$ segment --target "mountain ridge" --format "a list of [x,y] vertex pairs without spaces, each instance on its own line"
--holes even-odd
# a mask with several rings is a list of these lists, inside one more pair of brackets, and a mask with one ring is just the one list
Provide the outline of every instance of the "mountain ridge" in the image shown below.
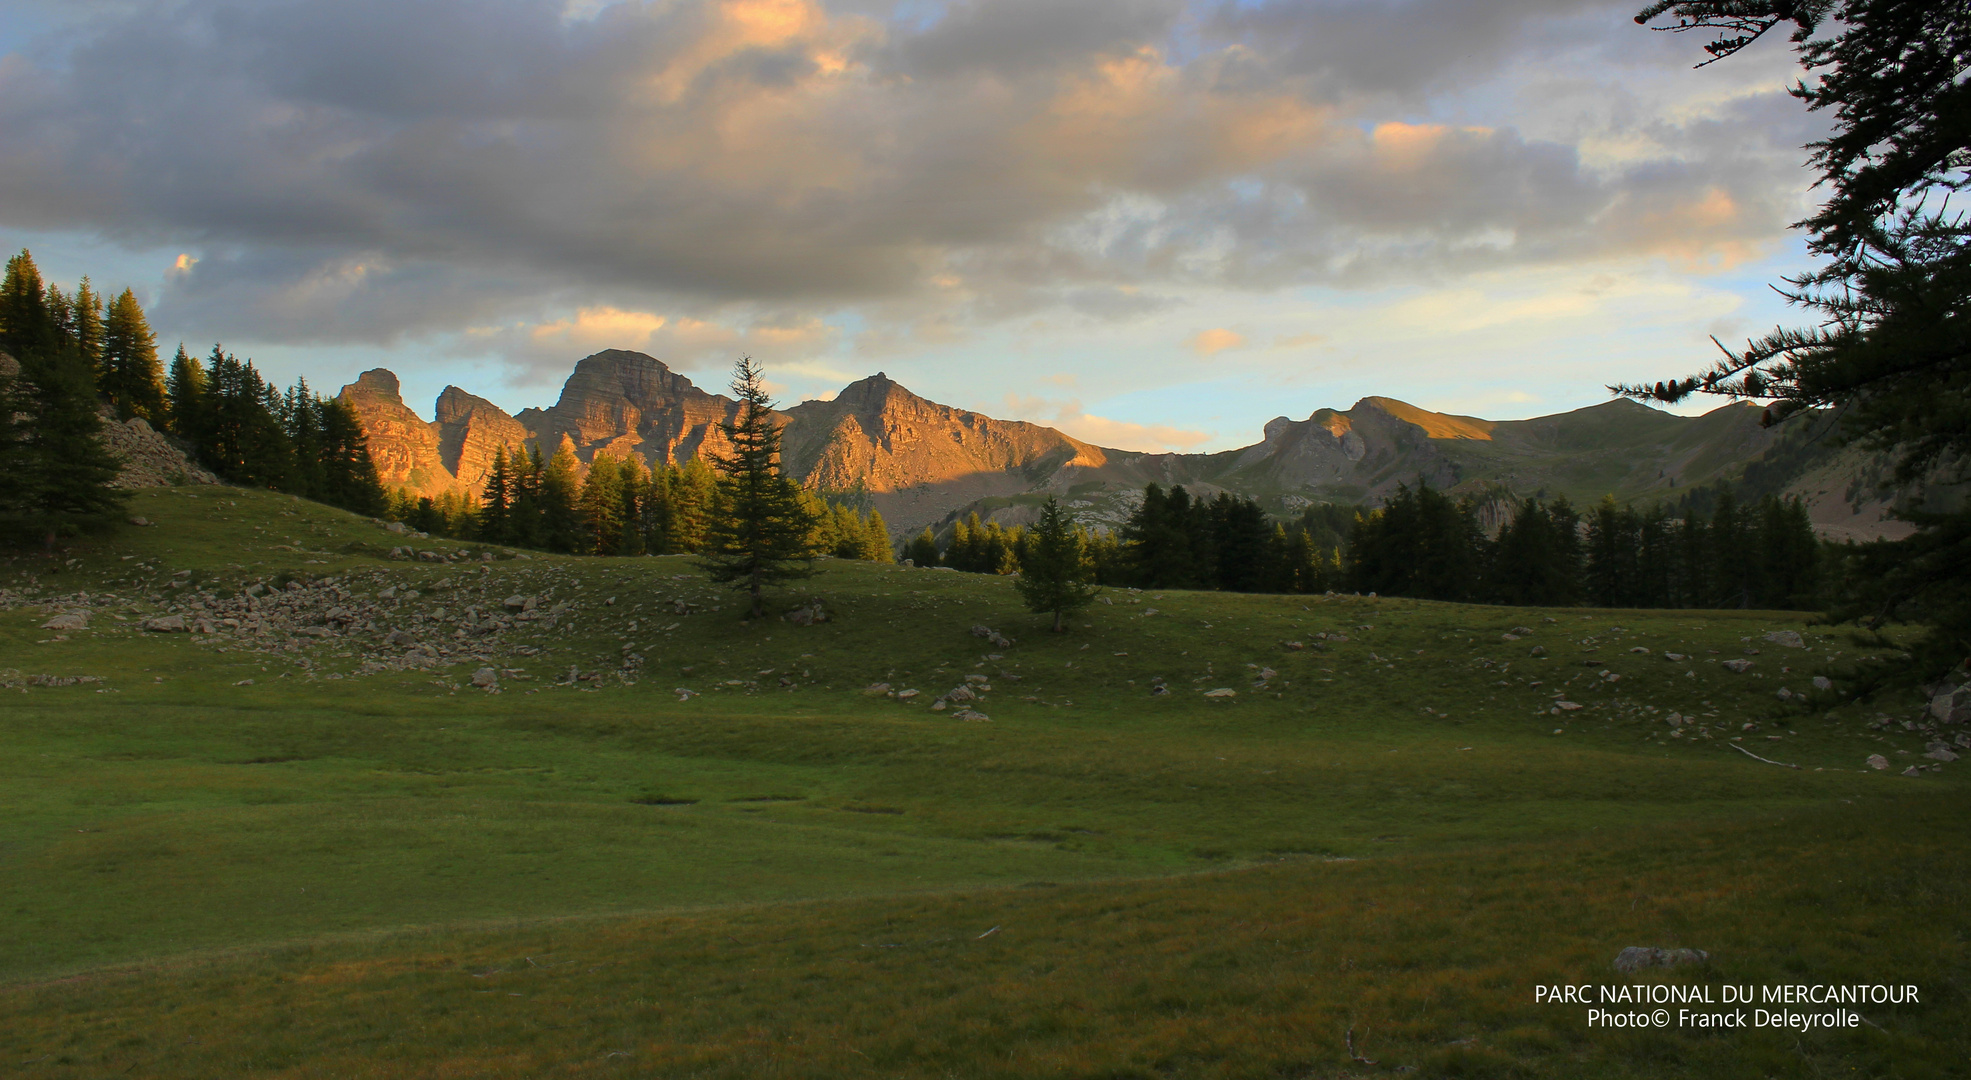
[[[1257,499],[1271,512],[1289,515],[1314,502],[1378,504],[1402,484],[1419,484],[1501,500],[1512,495],[1562,495],[1587,504],[1606,494],[1637,503],[1673,498],[1680,489],[1730,479],[1774,446],[1777,434],[1760,424],[1760,408],[1741,402],[1688,418],[1620,399],[1569,412],[1508,422],[1429,411],[1388,396],[1364,396],[1348,409],[1317,408],[1301,421],[1282,415],[1265,424],[1259,442],[1201,455],[1101,448],[1040,424],[999,419],[922,398],[880,372],[851,383],[830,400],[810,400],[779,410],[788,472],[809,487],[880,509],[899,539],[974,510],[1009,523],[1025,520],[1047,495],[1059,496],[1086,523],[1114,527],[1127,517],[1146,483],[1183,484],[1205,498],[1224,491]],[[423,495],[478,495],[496,449],[568,450],[584,467],[599,453],[676,465],[727,449],[718,425],[736,416],[736,401],[704,390],[648,354],[610,348],[578,360],[554,405],[511,414],[455,385],[440,392],[428,422],[404,404],[396,375],[383,368],[366,371],[339,393],[363,421],[384,483]],[[1815,518],[1827,531],[1853,537],[1876,531],[1885,502],[1874,490],[1829,500],[1827,487],[1839,480],[1822,469]]]

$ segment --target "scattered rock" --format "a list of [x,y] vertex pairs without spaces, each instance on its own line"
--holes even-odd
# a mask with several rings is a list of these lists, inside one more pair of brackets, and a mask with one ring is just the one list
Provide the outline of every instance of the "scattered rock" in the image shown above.
[[969,685],[962,685],[952,689],[942,696],[940,700],[948,702],[966,702],[976,700],[977,696]]
[[1774,631],[1763,634],[1763,640],[1776,645],[1789,648],[1806,648],[1805,643],[1798,632],[1792,631]]
[[1923,775],[1923,770],[1916,766],[1910,766],[1903,771],[1900,775],[1907,777],[1919,777]]
[[944,699],[940,698],[935,700],[931,706],[932,711],[943,711],[948,708],[948,704]]
[[1205,692],[1203,696],[1206,698],[1231,698],[1236,697],[1236,691],[1230,688],[1217,688]]
[[42,624],[42,629],[59,631],[82,630],[88,629],[90,615],[86,612],[77,611],[57,614]]
[[866,686],[862,692],[863,696],[876,697],[887,696],[891,691],[891,685],[885,682],[878,682]]
[[1879,771],[1889,769],[1889,762],[1882,754],[1872,754],[1866,759],[1866,763],[1872,768]]
[[1282,641],[1282,646],[1288,650],[1299,651],[1305,649],[1305,643],[1298,641]]
[[1788,701],[1794,698],[1796,695],[1786,687],[1781,687],[1775,692],[1778,699],[1782,701]]
[[1667,652],[1662,654],[1665,660],[1675,662],[1680,662],[1688,658],[1686,654]]
[[1575,711],[1581,709],[1583,705],[1567,700],[1561,699],[1554,702],[1550,713],[1567,712]]
[[416,637],[402,630],[394,630],[384,637],[384,643],[391,646],[408,647],[416,644]]
[[1710,959],[1709,954],[1702,950],[1683,948],[1668,949],[1645,947],[1627,947],[1620,951],[1614,962],[1615,970],[1627,974],[1658,967],[1667,968],[1690,964],[1704,963]]
[[1812,685],[1816,691],[1829,691],[1833,689],[1833,684],[1831,680],[1824,676],[1815,676],[1812,680]]
[[504,599],[502,605],[507,611],[516,613],[533,610],[537,605],[537,598],[532,596],[514,595]]
[[1743,673],[1752,668],[1754,662],[1748,659],[1735,659],[1723,661],[1723,666],[1727,669],[1736,673]]
[[1631,654],[1648,655],[1650,651],[1647,647],[1636,646],[1629,650]]
[[1515,626],[1510,632],[1523,637],[1530,635],[1534,632],[1531,628],[1523,626]]
[[183,615],[173,615],[153,617],[144,621],[141,625],[143,630],[153,632],[188,632],[188,625]]
[[905,701],[910,700],[920,695],[920,690],[914,689],[905,689],[897,692],[895,695],[897,699]]
[[93,676],[56,676],[45,674],[39,674],[27,679],[28,684],[39,687],[64,687],[82,684],[95,683],[103,681],[101,677]]
[[952,718],[963,721],[982,722],[992,719],[987,715],[969,708],[961,708],[952,713]]
[[153,523],[148,519],[141,516],[133,516],[128,519],[130,525],[137,527],[150,527]]
[[1547,655],[1547,651],[1545,647],[1540,645],[1533,645],[1530,650],[1530,655],[1534,657],[1543,657]]
[[1009,648],[1015,644],[1014,640],[990,628],[980,625],[975,625],[970,628],[970,632],[973,636],[983,638],[996,647]]
[[1929,743],[1926,748],[1925,758],[1942,762],[1950,762],[1958,760],[1959,756],[1949,748],[1949,744],[1938,739]]
[[1521,639],[1520,635],[1509,632],[1502,635],[1502,641],[1507,642],[1514,642]]
[[498,689],[498,674],[495,668],[488,666],[477,669],[471,677],[471,684],[476,687],[487,689]]

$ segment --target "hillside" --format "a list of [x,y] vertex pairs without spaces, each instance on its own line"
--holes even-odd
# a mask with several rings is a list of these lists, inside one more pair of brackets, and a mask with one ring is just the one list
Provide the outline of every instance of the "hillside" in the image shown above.
[[[1042,425],[998,419],[928,401],[880,373],[847,386],[831,400],[803,402],[782,411],[788,470],[811,488],[850,495],[881,511],[898,538],[974,510],[1008,522],[1024,520],[1047,494],[1060,495],[1088,524],[1113,526],[1126,518],[1145,483],[1182,484],[1207,497],[1223,491],[1256,498],[1271,512],[1287,515],[1312,502],[1379,504],[1400,484],[1422,483],[1492,499],[1507,495],[1563,496],[1588,505],[1606,495],[1643,504],[1677,496],[1683,489],[1735,478],[1772,451],[1784,433],[1760,426],[1757,406],[1736,403],[1694,418],[1668,414],[1626,399],[1529,420],[1503,421],[1435,413],[1386,397],[1365,397],[1347,410],[1319,408],[1302,421],[1284,415],[1266,423],[1260,441],[1239,449],[1209,454],[1144,453],[1096,447]],[[431,495],[450,490],[477,494],[497,447],[567,449],[584,463],[601,453],[677,464],[722,448],[718,424],[733,415],[733,400],[706,392],[646,354],[610,349],[579,360],[554,405],[510,414],[459,387],[446,387],[426,422],[402,401],[394,373],[371,370],[341,391],[363,420],[385,484]],[[1894,500],[1873,460],[1812,444],[1789,458],[1788,492],[1811,497],[1817,522],[1829,536],[1865,538],[1885,531],[1882,513]]]
[[[1898,644],[1781,613],[1485,608],[1391,599],[1112,590],[1062,635],[1023,610],[1005,578],[830,560],[783,603],[820,601],[828,622],[740,621],[735,599],[682,558],[553,557],[402,535],[377,522],[264,491],[200,485],[135,492],[130,510],[154,524],[0,562],[0,803],[0,897],[15,933],[0,936],[0,1034],[17,1074],[30,1077],[569,1076],[1143,1077],[1446,1076],[1953,1075],[1963,1056],[1967,788],[1952,755],[1971,738],[1928,722],[1916,698],[1776,697]],[[1872,1027],[1825,1031],[1610,1030],[1532,996],[1536,984],[1625,984],[1610,962],[1626,946],[1704,949],[1708,962],[1635,977],[1684,986],[1913,982],[1920,1005],[1860,1008]],[[990,647],[970,630],[982,624],[1013,639]]]

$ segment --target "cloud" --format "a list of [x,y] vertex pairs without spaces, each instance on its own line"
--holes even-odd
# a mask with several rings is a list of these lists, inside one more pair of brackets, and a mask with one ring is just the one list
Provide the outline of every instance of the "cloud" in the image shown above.
[[1111,419],[1086,412],[1079,400],[1056,401],[1041,397],[1008,392],[1004,399],[1009,416],[1027,419],[1053,427],[1077,439],[1107,448],[1157,453],[1190,451],[1210,441],[1216,433],[1159,425],[1149,425]]
[[1243,335],[1229,329],[1221,328],[1213,328],[1198,333],[1189,342],[1190,347],[1201,356],[1209,357],[1224,351],[1243,347],[1246,343]]
[[[84,233],[185,254],[156,305],[160,328],[273,342],[386,344],[480,325],[525,328],[500,340],[526,365],[536,330],[569,344],[603,325],[580,312],[642,312],[669,322],[619,330],[688,349],[680,318],[752,328],[729,344],[812,348],[817,320],[852,308],[869,349],[913,349],[1051,310],[1112,323],[1155,319],[1202,287],[1262,292],[1304,285],[1364,288],[1526,267],[1656,257],[1693,270],[1723,270],[1770,249],[1800,212],[1800,146],[1819,130],[1778,85],[1711,95],[1677,110],[1638,104],[1632,71],[1689,58],[1627,22],[1628,5],[1589,0],[1283,0],[1279,2],[960,0],[931,8],[793,0],[622,2],[401,0],[136,0],[102,4],[0,61],[0,226]],[[1471,109],[1432,103],[1488,80],[1554,78],[1573,78],[1566,100],[1594,120],[1530,130],[1438,118]]]
[[1273,349],[1296,349],[1324,343],[1329,340],[1326,335],[1312,332],[1304,332],[1276,337],[1272,344]]

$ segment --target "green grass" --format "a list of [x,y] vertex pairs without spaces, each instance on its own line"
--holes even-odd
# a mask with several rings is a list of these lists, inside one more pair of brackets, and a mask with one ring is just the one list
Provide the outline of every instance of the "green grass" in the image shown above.
[[[0,817],[0,1049],[28,1075],[267,1076],[612,1075],[1331,1076],[1413,1065],[1425,1075],[1951,1075],[1964,1027],[1964,787],[1952,771],[1895,776],[1923,752],[1922,734],[1863,722],[1914,716],[1913,701],[1782,703],[1774,693],[1869,654],[1875,646],[1786,613],[1541,611],[1384,600],[1113,592],[1066,635],[1049,635],[1000,578],[834,562],[799,590],[834,613],[828,624],[748,623],[682,559],[519,559],[450,566],[387,560],[391,545],[480,552],[479,545],[401,538],[339,512],[257,492],[178,489],[138,496],[132,510],[159,523],[64,555],[0,564],[16,604],[1,614]],[[502,694],[472,689],[473,659],[420,671],[364,671],[378,635],[269,643],[130,631],[159,601],[294,577],[331,578],[360,598],[394,584],[426,594],[391,616],[524,594],[576,605],[571,623],[501,635]],[[1849,1033],[1645,1036],[1586,1029],[1581,1010],[1533,1004],[1536,983],[1616,981],[1608,961],[1629,944],[1705,947],[1717,958],[1679,980],[1920,982],[1925,1003]],[[111,593],[89,630],[53,635],[28,599]],[[928,705],[970,673],[988,676],[987,723],[962,723]],[[1710,738],[1669,737],[1669,711],[1698,717]],[[876,681],[925,691],[911,703],[862,693]],[[967,630],[977,623],[1019,639],[997,652]],[[1760,641],[1774,629],[1802,630],[1809,651]],[[1352,1024],[1375,1068],[1350,1060],[1342,1035]],[[38,674],[99,676],[76,686],[32,686]],[[1748,675],[1719,666],[1758,647]],[[604,678],[558,686],[569,666]],[[1584,707],[1554,714],[1556,691]]]

